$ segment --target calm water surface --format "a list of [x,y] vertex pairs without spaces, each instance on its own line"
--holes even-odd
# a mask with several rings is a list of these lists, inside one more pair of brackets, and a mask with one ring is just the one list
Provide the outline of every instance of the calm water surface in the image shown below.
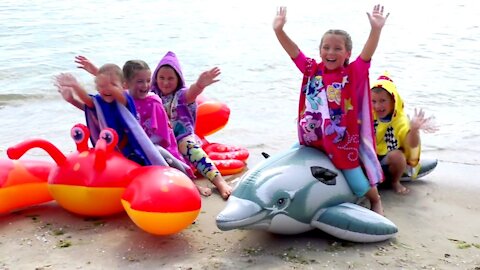
[[[358,55],[367,37],[370,28],[366,14],[376,2],[368,1],[341,0],[320,7],[317,1],[260,1],[246,0],[218,1],[214,0],[194,1],[139,0],[135,1],[43,1],[3,0],[0,4],[0,55],[2,62],[0,69],[0,110],[1,114],[0,153],[4,157],[6,148],[25,139],[36,137],[46,138],[66,152],[75,150],[68,131],[76,122],[84,122],[82,112],[62,101],[52,84],[52,76],[61,72],[73,72],[93,92],[92,77],[75,66],[74,55],[86,55],[99,65],[110,61],[119,65],[130,59],[143,59],[154,69],[161,57],[169,50],[175,51],[180,59],[187,81],[192,84],[202,71],[218,65],[222,70],[221,81],[206,89],[207,96],[226,102],[231,109],[231,120],[224,129],[211,136],[209,140],[246,146],[253,152],[252,163],[260,151],[276,152],[289,146],[296,140],[295,117],[301,75],[276,40],[271,25],[277,5],[288,5],[288,20],[286,31],[305,53],[318,59],[318,45],[322,34],[329,28],[343,28],[351,34],[354,42],[353,54]],[[480,3],[472,0],[446,1],[419,1],[408,0],[385,4],[391,14],[383,31],[380,44],[372,61],[371,74],[372,81],[384,70],[389,71],[404,99],[407,111],[413,113],[414,108],[424,108],[429,116],[433,114],[440,129],[438,133],[422,135],[425,155],[437,157],[444,161],[480,164],[480,76],[480,49]],[[46,157],[45,152],[38,150],[30,154],[37,157]]]

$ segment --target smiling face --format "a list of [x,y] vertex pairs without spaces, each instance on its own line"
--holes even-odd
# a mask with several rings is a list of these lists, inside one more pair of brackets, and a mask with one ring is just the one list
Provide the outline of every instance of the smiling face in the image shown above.
[[105,102],[110,103],[114,101],[115,99],[114,93],[116,92],[123,91],[122,83],[122,79],[114,74],[108,73],[104,73],[106,74],[100,74],[96,76],[95,82],[97,91]]
[[105,102],[110,103],[115,100],[115,93],[123,92],[123,82],[124,84],[123,74],[122,70],[117,65],[113,64],[105,64],[100,67],[97,75],[95,79],[95,83],[97,91]]
[[163,95],[168,95],[176,91],[179,83],[179,80],[177,74],[173,68],[169,66],[162,66],[158,71],[156,77],[157,82],[157,86],[160,90]]
[[380,87],[376,87],[372,89],[371,96],[373,108],[378,118],[383,119],[381,118],[385,118],[388,116],[393,112],[395,104],[394,100],[391,94],[384,89]]
[[348,46],[347,41],[348,41],[348,37],[341,34],[327,32],[323,37],[320,46],[320,56],[327,70],[334,70],[343,66],[347,63],[351,55],[351,46],[352,45]]
[[128,60],[123,67],[123,74],[125,78],[125,85],[128,90],[130,95],[135,99],[144,99],[148,94],[150,90],[151,84],[151,71],[148,65],[145,61],[141,60]]
[[128,79],[127,80],[126,82],[129,93],[134,99],[144,99],[148,94],[150,90],[151,76],[151,71],[147,69],[143,69],[145,70],[140,70],[136,71],[132,78]]

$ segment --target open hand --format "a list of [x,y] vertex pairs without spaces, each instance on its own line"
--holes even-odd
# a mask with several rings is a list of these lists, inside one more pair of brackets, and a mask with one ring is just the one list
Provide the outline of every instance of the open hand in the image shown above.
[[423,110],[421,108],[418,112],[416,108],[415,110],[415,114],[411,121],[410,122],[411,130],[417,131],[418,130],[422,130],[427,133],[433,133],[437,131],[438,131],[438,127],[434,122],[434,117],[432,116],[425,118],[425,114]]
[[75,77],[72,74],[68,73],[62,73],[54,77],[55,81],[55,85],[58,87],[62,87],[64,86],[71,87],[75,87],[79,84]]
[[83,56],[79,55],[80,56],[75,56],[75,63],[79,64],[78,65],[77,67],[85,70],[91,74],[95,76],[96,76],[98,72],[98,68],[87,58]]
[[219,79],[215,79],[221,74],[219,67],[215,67],[210,70],[206,71],[201,74],[197,80],[196,85],[201,89],[205,88],[205,87],[210,85],[214,83],[219,81]]
[[387,19],[390,14],[391,13],[387,13],[385,17],[384,14],[384,6],[379,5],[375,5],[373,8],[372,14],[371,14],[367,12],[368,17],[372,28],[380,29],[384,26]]
[[273,28],[275,31],[280,30],[282,30],[286,22],[286,20],[287,8],[284,6],[280,6],[282,7],[278,7],[276,15],[273,22]]

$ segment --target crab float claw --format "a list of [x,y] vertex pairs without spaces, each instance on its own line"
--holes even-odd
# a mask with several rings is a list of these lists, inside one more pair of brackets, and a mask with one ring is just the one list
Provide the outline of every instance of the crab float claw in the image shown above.
[[118,136],[114,129],[107,128],[102,130],[94,149],[87,146],[90,135],[89,130],[84,124],[76,124],[71,130],[71,136],[77,145],[77,151],[66,156],[54,144],[42,139],[33,139],[18,144],[8,149],[7,154],[11,159],[20,159],[29,149],[40,148],[46,151],[57,164],[50,171],[48,178],[48,189],[54,200],[63,208],[73,213],[84,216],[106,216],[119,213],[126,210],[137,226],[150,233],[161,235],[173,234],[183,229],[192,223],[198,215],[201,207],[201,198],[193,183],[186,175],[174,168],[161,166],[152,166],[142,167],[138,164],[126,158],[119,152],[115,150],[118,142]]

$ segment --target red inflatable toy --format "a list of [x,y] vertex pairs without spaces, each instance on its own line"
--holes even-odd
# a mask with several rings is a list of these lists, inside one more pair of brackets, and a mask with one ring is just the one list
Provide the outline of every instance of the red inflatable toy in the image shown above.
[[196,134],[203,143],[202,147],[203,149],[214,163],[222,175],[230,175],[242,172],[245,168],[249,153],[247,149],[241,147],[228,145],[219,143],[210,143],[204,138],[218,131],[224,127],[228,122],[230,110],[226,104],[210,99],[209,99],[202,95],[197,98],[197,104],[198,108],[197,113],[197,118],[195,130]]
[[[27,151],[33,148],[40,148],[45,150],[54,160],[56,164],[49,169],[48,180],[48,189],[51,195],[63,208],[76,214],[87,216],[106,216],[127,210],[129,215],[139,227],[148,232],[164,235],[178,232],[192,223],[200,212],[200,201],[199,194],[191,180],[181,172],[174,168],[158,166],[143,167],[127,159],[114,149],[118,141],[118,136],[113,129],[103,129],[94,149],[88,149],[89,132],[86,126],[78,124],[72,128],[71,135],[77,145],[78,152],[66,156],[56,147],[48,141],[41,139],[35,139],[23,142],[7,150],[8,156],[12,159],[18,159]],[[34,196],[22,190],[17,189],[15,196],[20,197]]]
[[49,173],[54,164],[50,162],[33,160],[21,161],[2,159],[0,162],[0,214],[8,213],[21,208],[35,205],[50,201],[53,199],[48,190],[47,183]]
[[142,229],[152,234],[161,235],[167,235],[176,233],[182,230],[193,222],[199,214],[201,207],[201,199],[198,191],[193,182],[183,173],[171,167],[151,166],[139,168],[133,172],[133,180],[128,187],[122,197],[122,203],[131,219]]

